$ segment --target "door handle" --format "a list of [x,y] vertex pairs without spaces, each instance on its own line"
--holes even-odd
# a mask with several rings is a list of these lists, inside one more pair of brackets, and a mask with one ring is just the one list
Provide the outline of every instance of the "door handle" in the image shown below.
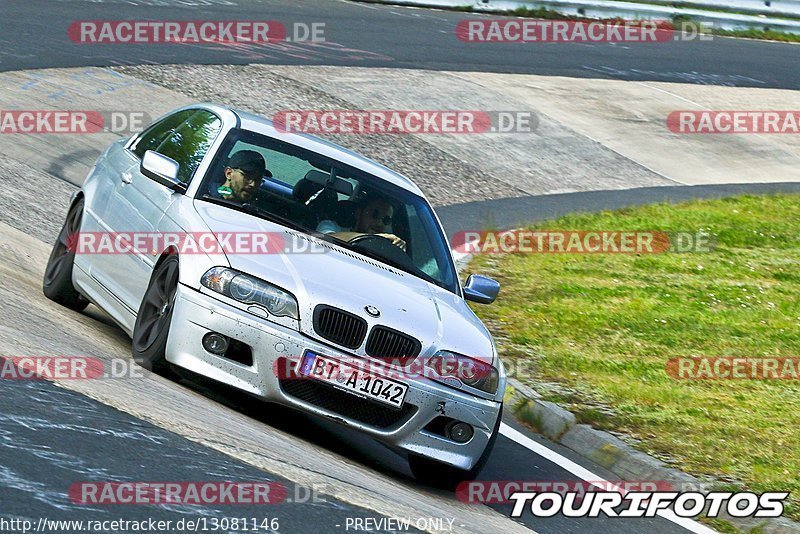
[[133,176],[132,173],[128,172],[123,172],[121,175],[121,181],[126,184],[131,184],[133,180]]

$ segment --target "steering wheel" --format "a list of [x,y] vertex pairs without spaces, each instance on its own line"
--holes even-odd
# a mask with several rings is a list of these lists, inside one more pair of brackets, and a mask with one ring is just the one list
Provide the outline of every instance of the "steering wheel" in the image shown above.
[[350,244],[386,258],[390,261],[411,267],[414,267],[413,263],[407,253],[399,247],[395,245],[388,239],[382,236],[373,234],[361,234],[349,240]]

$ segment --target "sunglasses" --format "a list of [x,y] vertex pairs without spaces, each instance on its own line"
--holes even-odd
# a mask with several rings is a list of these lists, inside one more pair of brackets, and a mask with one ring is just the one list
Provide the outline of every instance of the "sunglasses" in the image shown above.
[[370,213],[371,218],[374,220],[380,220],[384,226],[388,226],[392,221],[392,217],[388,215],[381,218],[380,210],[374,209]]
[[241,169],[236,168],[235,170],[242,174],[245,180],[252,183],[257,183],[261,182],[262,178],[261,176],[254,175],[250,173],[248,173]]

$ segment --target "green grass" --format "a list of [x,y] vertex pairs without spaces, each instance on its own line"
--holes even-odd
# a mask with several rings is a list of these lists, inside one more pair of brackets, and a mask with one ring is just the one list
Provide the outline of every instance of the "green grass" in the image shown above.
[[715,35],[755,39],[788,42],[800,42],[800,35],[772,30],[760,30],[756,29],[740,30],[731,30],[715,29],[710,32]]
[[490,306],[473,306],[498,339],[498,347],[505,360],[514,363],[524,360],[535,369],[534,376],[518,377],[575,411],[580,420],[599,428],[626,433],[643,450],[696,475],[712,475],[724,483],[741,484],[755,491],[792,490],[787,515],[800,518],[800,381],[731,380],[727,381],[677,381],[666,374],[665,362],[672,357],[711,356],[771,356],[800,357],[800,195],[747,196],[674,205],[662,204],[594,214],[573,215],[535,225],[537,229],[705,231],[717,236],[713,252],[638,255],[518,254],[475,256],[468,270],[496,277],[503,284],[498,301]]
[[526,18],[546,19],[553,20],[590,20],[583,17],[563,14],[557,11],[541,7],[537,8],[519,7],[512,10],[485,10],[477,9],[471,5],[465,5],[463,6],[456,6],[450,9],[457,11],[466,12],[484,12],[492,14],[501,15],[514,16]]

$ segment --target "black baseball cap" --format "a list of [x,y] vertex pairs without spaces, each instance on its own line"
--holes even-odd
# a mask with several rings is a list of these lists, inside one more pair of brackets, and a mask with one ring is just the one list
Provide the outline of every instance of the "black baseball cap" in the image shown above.
[[234,169],[239,169],[248,174],[256,174],[259,176],[272,176],[266,169],[266,164],[263,156],[257,152],[252,150],[239,150],[230,157],[227,166]]

